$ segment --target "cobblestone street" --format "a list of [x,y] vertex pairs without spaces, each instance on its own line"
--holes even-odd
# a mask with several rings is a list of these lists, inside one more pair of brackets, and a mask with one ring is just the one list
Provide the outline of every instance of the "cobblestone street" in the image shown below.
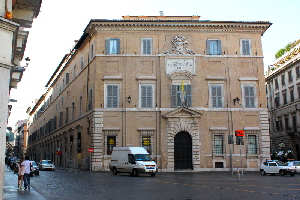
[[193,173],[185,172],[159,173],[154,177],[146,176],[132,177],[126,174],[120,174],[116,176],[109,172],[92,172],[67,169],[59,169],[55,171],[41,171],[40,176],[32,177],[31,182],[32,188],[45,198],[49,200],[56,199],[90,199],[88,200],[97,199],[162,199],[168,200],[175,199],[193,200],[200,199],[265,199],[300,199],[300,186],[299,188],[300,174],[293,177],[289,176],[273,176],[269,175],[265,176],[261,176],[259,172],[246,172],[242,175],[240,180],[236,180],[236,175],[229,172],[203,172]]

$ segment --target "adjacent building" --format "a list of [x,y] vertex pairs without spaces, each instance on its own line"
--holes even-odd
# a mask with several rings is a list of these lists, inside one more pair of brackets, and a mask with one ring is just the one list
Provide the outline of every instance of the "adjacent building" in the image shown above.
[[[17,84],[21,81],[22,75],[25,70],[25,68],[20,64],[23,59],[29,31],[24,28],[31,28],[32,23],[34,18],[38,16],[42,1],[43,0],[0,0],[0,45],[1,43],[0,52],[0,143],[0,164],[0,199],[3,199],[2,189],[3,187],[4,175],[5,149],[7,121],[12,107],[8,104],[10,100],[9,96],[11,88],[17,88]],[[29,57],[25,60],[29,61]]]
[[[271,147],[273,154],[273,158],[280,159],[284,153],[285,159],[291,159],[300,160],[300,119],[299,115],[300,107],[300,86],[300,40],[296,40],[297,45],[288,52],[276,60],[273,64],[269,66],[268,73],[266,77],[266,89],[267,91],[270,127]],[[289,151],[292,153],[288,156]]]
[[199,16],[125,16],[119,20],[94,19],[89,22],[83,34],[69,54],[65,55],[46,85],[47,91],[30,111],[29,134],[29,143],[27,151],[34,160],[47,159],[54,160],[57,165],[96,171],[109,170],[110,156],[114,147],[130,146],[143,146],[158,164],[160,171],[167,172],[178,170],[209,171],[228,171],[234,168],[244,168],[248,170],[257,170],[262,160],[270,159],[270,145],[268,115],[265,85],[261,37],[270,26],[270,22],[217,21],[201,20]]

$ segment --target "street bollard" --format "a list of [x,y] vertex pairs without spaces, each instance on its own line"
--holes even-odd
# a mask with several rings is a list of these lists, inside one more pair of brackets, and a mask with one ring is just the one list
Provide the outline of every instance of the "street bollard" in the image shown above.
[[240,173],[239,168],[237,168],[236,173],[236,180],[240,180]]

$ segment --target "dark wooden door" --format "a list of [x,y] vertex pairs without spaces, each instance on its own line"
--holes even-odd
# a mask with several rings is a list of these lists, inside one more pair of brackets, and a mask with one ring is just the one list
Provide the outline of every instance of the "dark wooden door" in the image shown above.
[[192,169],[192,139],[188,132],[180,132],[175,136],[174,145],[174,155],[175,169]]

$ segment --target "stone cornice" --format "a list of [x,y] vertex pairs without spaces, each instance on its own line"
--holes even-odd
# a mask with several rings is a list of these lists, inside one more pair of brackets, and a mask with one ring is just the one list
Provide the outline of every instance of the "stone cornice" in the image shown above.
[[1,29],[6,30],[12,32],[16,31],[18,29],[19,25],[16,23],[6,19],[2,18],[0,18],[0,31]]
[[233,21],[231,22],[223,21],[225,22],[219,21],[159,21],[121,21],[115,20],[108,21],[102,20],[98,21],[96,20],[91,20],[90,24],[87,26],[86,31],[87,32],[92,29],[93,25],[97,31],[167,31],[165,30],[172,31],[197,31],[220,32],[257,32],[262,34],[270,27],[271,23],[269,22],[237,22]]

